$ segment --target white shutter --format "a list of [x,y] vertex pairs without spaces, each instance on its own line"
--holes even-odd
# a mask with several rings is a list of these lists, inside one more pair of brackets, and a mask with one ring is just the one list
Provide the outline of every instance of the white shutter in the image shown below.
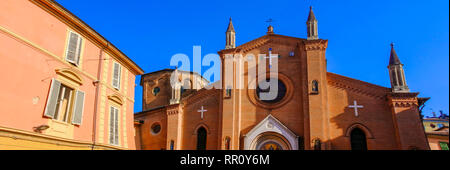
[[72,123],[77,125],[81,125],[82,121],[82,117],[84,108],[84,103],[85,93],[81,91],[76,91],[75,100],[74,108],[73,110]]
[[81,36],[78,36],[77,49],[77,51],[75,56],[75,58],[76,56],[75,61],[77,65],[79,64],[80,56],[81,56],[82,42],[83,40]]
[[75,33],[71,32],[70,32],[69,36],[69,40],[66,55],[66,60],[69,62],[76,64],[76,56],[78,51],[78,47],[79,35]]
[[117,88],[120,89],[121,81],[121,67],[118,63],[118,75],[117,80],[118,78],[118,83],[117,86],[118,84]]
[[119,64],[119,63],[114,62],[113,71],[113,78],[112,83],[113,87],[119,89],[120,87],[120,82],[121,68]]
[[61,83],[58,81],[54,79],[52,79],[52,82],[49,93],[46,108],[45,106],[44,116],[52,118],[54,118],[55,113],[58,100]]
[[119,143],[119,134],[118,119],[119,111],[116,107],[115,112],[115,123],[114,121],[115,128],[114,126],[115,131],[114,136],[115,144],[118,145]]
[[115,109],[116,108],[112,107],[110,109],[110,116],[109,129],[110,127],[109,134],[109,138],[110,144],[115,144],[114,137],[115,136],[114,133],[114,117]]

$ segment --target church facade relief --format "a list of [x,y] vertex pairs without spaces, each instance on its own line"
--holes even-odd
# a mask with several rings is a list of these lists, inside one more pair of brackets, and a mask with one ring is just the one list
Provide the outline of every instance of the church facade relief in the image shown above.
[[247,150],[298,150],[298,136],[296,135],[279,121],[271,115],[269,115],[244,136],[244,149]]

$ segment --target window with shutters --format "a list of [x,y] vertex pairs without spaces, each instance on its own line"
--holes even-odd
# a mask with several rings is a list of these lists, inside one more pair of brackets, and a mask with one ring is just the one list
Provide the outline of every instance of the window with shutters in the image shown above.
[[113,64],[113,68],[112,85],[113,87],[119,90],[120,89],[121,73],[121,67],[119,63],[115,62]]
[[111,106],[110,109],[110,113],[109,130],[109,143],[113,145],[119,145],[119,128],[118,123],[119,113],[119,109],[113,106]]
[[441,149],[442,150],[449,150],[448,143],[449,142],[439,142]]
[[69,123],[70,122],[77,125],[81,125],[82,116],[84,108],[84,92],[74,89],[68,86],[63,84],[59,81],[53,78],[46,106],[44,113],[44,116],[60,121]]
[[68,62],[78,66],[80,63],[80,59],[82,51],[83,38],[78,34],[74,32],[70,31],[69,34],[67,46],[66,51],[66,55],[65,60],[68,61]]

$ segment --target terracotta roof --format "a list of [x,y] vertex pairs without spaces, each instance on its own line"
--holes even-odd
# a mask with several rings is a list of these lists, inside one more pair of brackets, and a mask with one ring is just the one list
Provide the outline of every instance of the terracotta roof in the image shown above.
[[[142,80],[143,80],[142,76],[143,77],[154,74],[162,72],[172,72],[176,70],[177,69],[173,69],[168,68],[160,70],[159,70],[152,72],[143,74],[141,77],[141,81],[140,83],[142,86]],[[178,70],[179,72],[188,73],[199,76],[204,80],[208,82],[209,84],[209,80],[208,80],[198,73],[196,72],[190,71]]]

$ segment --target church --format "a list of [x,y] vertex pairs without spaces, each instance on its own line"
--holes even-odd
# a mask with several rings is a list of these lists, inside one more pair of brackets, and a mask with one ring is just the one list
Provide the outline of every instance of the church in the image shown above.
[[[328,41],[318,37],[318,22],[311,7],[306,23],[307,29],[307,38],[299,38],[275,34],[273,26],[269,26],[267,34],[236,47],[236,32],[230,19],[226,35],[225,49],[218,51],[222,64],[222,74],[224,68],[230,66],[236,70],[236,65],[225,65],[224,61],[227,55],[266,54],[272,53],[278,55],[278,73],[276,77],[268,70],[267,79],[274,79],[278,84],[278,92],[276,98],[269,100],[261,99],[259,94],[265,90],[246,88],[242,89],[232,88],[224,81],[210,82],[198,73],[173,69],[160,70],[142,75],[140,84],[143,88],[143,111],[134,114],[136,148],[146,150],[430,150],[421,120],[420,109],[427,99],[418,97],[419,92],[410,92],[406,80],[402,64],[391,43],[391,55],[386,57],[388,68],[391,87],[384,87],[336,74],[327,71],[326,52]],[[171,76],[174,72],[189,79],[181,80],[183,86],[171,86]],[[210,84],[220,83],[226,89],[207,88]],[[258,82],[246,76],[250,80],[242,82],[245,87]],[[244,73],[249,72],[250,67],[244,67]],[[221,74],[221,80],[226,78]],[[237,87],[235,82],[231,87]],[[197,89],[188,87],[202,87]]]

